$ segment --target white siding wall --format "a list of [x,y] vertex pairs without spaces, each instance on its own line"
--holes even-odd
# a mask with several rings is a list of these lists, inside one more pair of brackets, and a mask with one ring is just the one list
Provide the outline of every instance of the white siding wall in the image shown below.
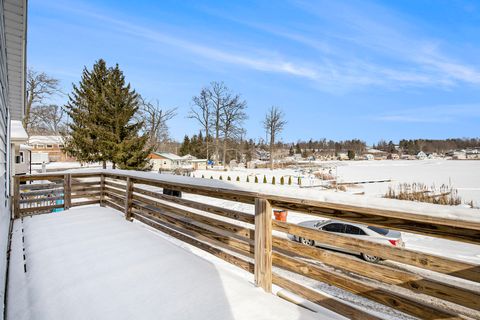
[[6,274],[6,257],[10,216],[9,204],[7,194],[9,187],[9,170],[8,166],[10,154],[9,153],[8,133],[9,123],[7,106],[8,96],[7,69],[6,62],[6,48],[5,29],[3,9],[4,4],[4,0],[0,0],[0,88],[0,307],[0,319],[3,319],[4,302]]

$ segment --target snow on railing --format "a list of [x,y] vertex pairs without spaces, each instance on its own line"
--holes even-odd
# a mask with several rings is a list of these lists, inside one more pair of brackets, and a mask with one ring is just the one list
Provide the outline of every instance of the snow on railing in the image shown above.
[[[83,170],[67,172],[14,177],[14,218],[30,215],[54,212],[76,206],[95,204],[112,207],[124,213],[126,219],[139,221],[183,241],[206,251],[254,274],[255,283],[269,293],[275,284],[350,318],[375,319],[372,315],[323,294],[298,281],[288,278],[288,273],[272,271],[272,266],[332,285],[408,314],[425,319],[452,318],[467,316],[477,318],[480,310],[479,288],[480,266],[472,263],[412,250],[386,243],[379,243],[339,233],[332,233],[282,221],[272,220],[272,208],[289,210],[315,217],[330,218],[480,245],[480,218],[463,209],[447,209],[436,206],[385,199],[370,200],[366,197],[327,195],[309,190],[236,184],[224,181],[118,170]],[[393,265],[375,264],[363,261],[353,256],[306,245],[290,240],[294,235],[296,239],[308,239],[312,243],[331,245],[343,251],[355,252],[399,262]],[[421,268],[429,272],[418,273],[409,266]],[[247,210],[235,210],[240,206]]]

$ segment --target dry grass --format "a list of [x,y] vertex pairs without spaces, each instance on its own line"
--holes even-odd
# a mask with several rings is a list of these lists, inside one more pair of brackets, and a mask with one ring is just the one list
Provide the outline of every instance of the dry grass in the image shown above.
[[447,185],[442,185],[439,189],[434,186],[429,187],[422,183],[405,183],[392,187],[390,186],[387,192],[383,197],[388,198],[403,200],[422,202],[445,205],[458,205],[462,204],[461,196],[458,196],[458,191],[452,187]]

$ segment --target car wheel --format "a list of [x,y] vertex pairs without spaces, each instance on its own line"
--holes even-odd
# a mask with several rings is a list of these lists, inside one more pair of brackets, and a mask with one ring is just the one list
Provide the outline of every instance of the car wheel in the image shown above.
[[314,244],[314,240],[312,240],[300,237],[299,239],[299,243],[300,241],[301,243],[306,245],[313,246]]
[[380,261],[380,258],[376,256],[369,255],[362,253],[361,252],[361,256],[365,261],[373,263],[376,263]]

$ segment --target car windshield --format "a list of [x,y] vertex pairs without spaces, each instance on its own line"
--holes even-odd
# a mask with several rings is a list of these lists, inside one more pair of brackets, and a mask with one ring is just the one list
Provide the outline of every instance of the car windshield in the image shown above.
[[390,232],[388,231],[390,230],[386,229],[373,226],[368,226],[368,230],[369,229],[375,232],[385,236],[386,235]]

